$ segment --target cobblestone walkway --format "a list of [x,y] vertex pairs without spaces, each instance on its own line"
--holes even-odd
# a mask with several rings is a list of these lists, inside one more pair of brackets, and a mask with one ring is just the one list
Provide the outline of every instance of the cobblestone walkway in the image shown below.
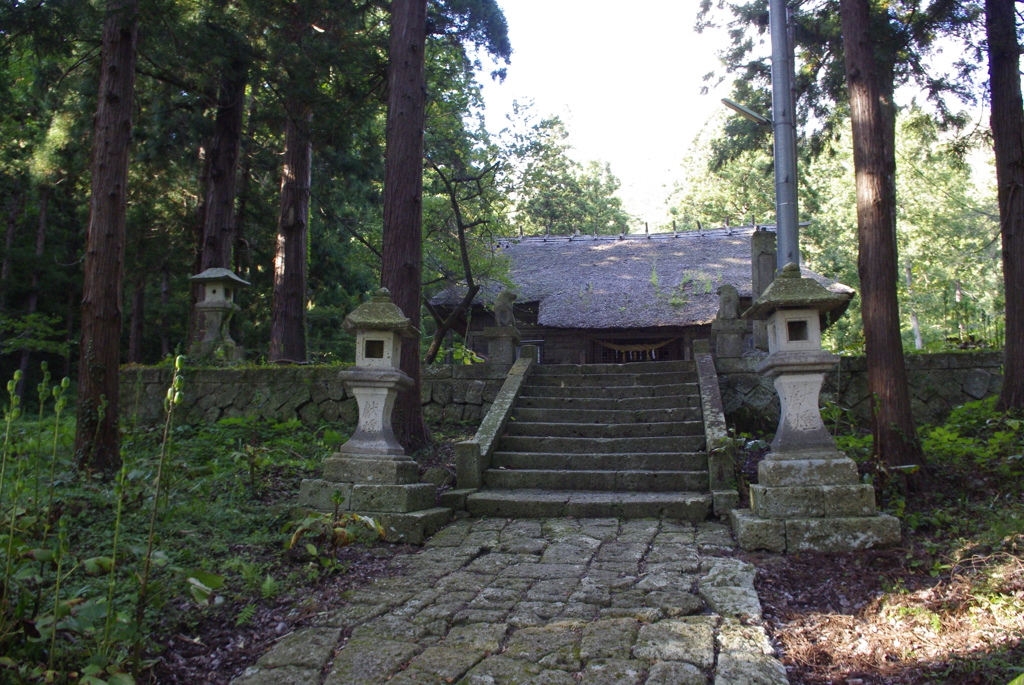
[[727,526],[716,523],[689,524],[666,520],[561,519],[465,519],[449,525],[430,540],[422,553],[396,556],[392,564],[403,573],[354,592],[312,626],[294,632],[234,681],[234,685],[397,685],[445,683],[531,685],[618,685],[765,684],[788,683],[760,623],[760,604],[753,586],[754,567],[723,555],[735,546]]

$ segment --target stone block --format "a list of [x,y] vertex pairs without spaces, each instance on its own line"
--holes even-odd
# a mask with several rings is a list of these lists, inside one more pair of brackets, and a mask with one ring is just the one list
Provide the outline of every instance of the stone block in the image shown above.
[[472,441],[466,441],[455,444],[455,451],[457,484],[460,489],[476,489],[483,486],[483,473],[487,467],[483,462],[479,443]]
[[895,545],[901,542],[900,520],[888,515],[878,515],[865,517],[847,517],[804,519],[793,519],[785,521],[786,529],[787,551],[791,553],[806,551],[833,552],[842,552]]
[[858,473],[856,464],[851,459],[844,457],[828,459],[773,459],[769,457],[760,463],[758,469],[758,484],[768,487],[823,485],[852,485],[858,483]]
[[344,499],[338,509],[345,511],[351,509],[352,489],[352,484],[332,482],[321,479],[302,479],[298,500],[298,506],[325,512],[333,512],[336,506],[333,500],[334,493],[340,493]]
[[404,513],[427,509],[435,507],[436,489],[432,484],[415,483],[402,485],[381,485],[355,484],[352,488],[352,500],[351,509],[360,512],[393,512]]
[[468,489],[457,489],[444,492],[440,495],[440,502],[442,506],[457,511],[466,511],[466,497],[478,490],[466,488]]
[[713,509],[715,516],[721,518],[729,515],[731,511],[739,507],[739,493],[734,489],[730,490],[715,490],[712,492],[713,498]]
[[421,382],[420,391],[421,404],[426,404],[430,402],[432,398],[432,388],[433,384],[429,381]]
[[752,485],[750,489],[752,508],[755,513],[762,517],[775,519],[870,516],[876,513],[874,488],[869,485],[859,484],[853,485],[793,486],[789,487],[767,487],[760,485]]
[[446,406],[452,402],[453,388],[453,384],[451,380],[445,380],[443,381],[436,381],[433,383],[432,398],[434,402],[442,406]]
[[397,460],[363,458],[336,453],[324,461],[323,471],[324,479],[329,481],[370,484],[410,484],[419,482],[419,469],[417,463],[411,459]]
[[734,535],[740,547],[745,550],[766,550],[774,552],[783,552],[786,548],[786,529],[784,521],[761,518],[748,509],[737,509],[730,512],[730,519]]
[[353,398],[345,400],[338,404],[338,421],[349,424],[356,424],[358,420],[358,408],[357,401]]
[[449,421],[462,421],[465,409],[465,405],[461,404],[450,404],[442,409],[442,419]]
[[446,525],[451,520],[452,510],[446,507],[432,507],[421,510],[403,513],[391,512],[381,512],[373,513],[372,517],[385,529],[387,541],[391,542],[421,545],[432,535]]
[[433,364],[429,365],[423,366],[421,372],[421,377],[425,379],[447,379],[452,377],[452,364]]
[[462,421],[466,422],[475,423],[479,422],[483,415],[482,406],[468,404],[464,406],[462,417]]
[[982,399],[987,395],[992,376],[989,372],[981,369],[972,369],[967,374],[963,383],[963,392],[975,399]]
[[485,385],[484,381],[478,380],[472,380],[466,386],[465,403],[473,405],[480,405],[483,401],[483,394],[485,389]]

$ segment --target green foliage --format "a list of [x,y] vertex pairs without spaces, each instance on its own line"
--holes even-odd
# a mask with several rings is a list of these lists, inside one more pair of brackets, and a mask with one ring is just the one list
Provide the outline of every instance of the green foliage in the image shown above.
[[555,116],[538,120],[531,110],[532,104],[514,103],[509,126],[499,134],[505,157],[506,176],[504,192],[514,197],[513,224],[520,233],[570,235],[576,233],[611,234],[628,232],[630,218],[622,208],[621,200],[613,195],[621,185],[608,165],[592,161],[583,166],[569,156],[568,132],[562,120]]
[[[0,682],[126,683],[134,645],[140,645],[144,672],[160,631],[176,625],[182,611],[200,613],[226,608],[240,625],[252,619],[258,599],[278,595],[309,574],[302,570],[292,574],[277,570],[283,563],[306,569],[307,559],[293,559],[281,554],[284,510],[274,505],[294,495],[301,478],[309,476],[334,445],[345,440],[347,429],[340,425],[307,432],[295,422],[273,423],[251,419],[231,419],[200,429],[166,424],[164,430],[136,429],[125,433],[122,469],[112,483],[78,476],[70,455],[74,428],[64,415],[66,382],[49,389],[42,419],[28,420],[20,413],[12,381],[3,428],[6,455],[0,475],[0,570],[5,569],[0,615]],[[270,457],[252,470],[248,461],[233,455],[249,447]],[[188,391],[185,381],[172,383],[167,409],[173,411],[175,397]],[[314,563],[321,569],[329,568],[331,550],[325,546]],[[149,563],[149,579],[142,584]],[[344,570],[338,563],[331,572]]]

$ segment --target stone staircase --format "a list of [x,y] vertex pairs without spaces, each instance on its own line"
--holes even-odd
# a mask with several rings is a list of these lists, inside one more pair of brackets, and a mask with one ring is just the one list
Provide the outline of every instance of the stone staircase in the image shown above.
[[469,513],[479,516],[526,517],[666,517],[697,521],[708,518],[712,505],[699,390],[694,362],[648,362],[622,364],[534,365],[484,475],[484,487],[466,498]]

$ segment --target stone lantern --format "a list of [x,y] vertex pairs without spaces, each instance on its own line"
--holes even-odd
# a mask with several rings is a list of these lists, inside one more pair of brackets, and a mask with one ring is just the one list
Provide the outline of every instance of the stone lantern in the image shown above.
[[391,300],[389,292],[382,287],[365,303],[349,314],[343,322],[344,329],[356,337],[356,365],[340,373],[347,392],[356,398],[359,412],[358,424],[350,439],[324,461],[323,479],[307,479],[302,482],[299,498],[299,505],[322,511],[352,511],[374,517],[388,532],[388,540],[419,543],[447,522],[451,514],[451,509],[435,507],[436,487],[432,484],[419,482],[419,465],[406,454],[393,432],[391,417],[398,391],[413,386],[413,380],[399,368],[403,338],[414,338],[417,334],[410,321]]
[[229,329],[231,318],[239,308],[234,302],[234,295],[238,288],[251,285],[226,268],[211,268],[189,278],[193,282],[201,284],[203,289],[203,299],[194,305],[199,315],[199,327],[201,338],[192,343],[189,353],[200,358],[213,358],[225,361],[240,361],[244,356],[244,349],[237,345],[230,335]]
[[387,289],[381,288],[365,303],[349,314],[343,322],[345,330],[356,337],[356,352],[355,367],[341,373],[345,386],[356,398],[359,408],[359,424],[351,439],[340,448],[340,452],[363,455],[395,456],[398,460],[412,462],[394,436],[391,421],[391,413],[399,390],[411,387],[413,380],[400,369],[402,338],[417,335],[409,320],[391,300]]
[[859,483],[856,464],[838,449],[821,418],[818,401],[825,373],[833,368],[839,357],[821,349],[822,320],[830,313],[845,307],[853,294],[831,292],[812,279],[801,277],[798,265],[789,263],[742,317],[766,321],[769,355],[758,367],[758,372],[772,379],[780,399],[780,421],[770,452],[758,467],[758,484],[750,486],[750,509],[732,511],[733,528],[741,547],[748,549],[762,548],[777,551],[844,551],[896,543],[900,538],[899,521],[893,517],[877,514],[873,486]]

